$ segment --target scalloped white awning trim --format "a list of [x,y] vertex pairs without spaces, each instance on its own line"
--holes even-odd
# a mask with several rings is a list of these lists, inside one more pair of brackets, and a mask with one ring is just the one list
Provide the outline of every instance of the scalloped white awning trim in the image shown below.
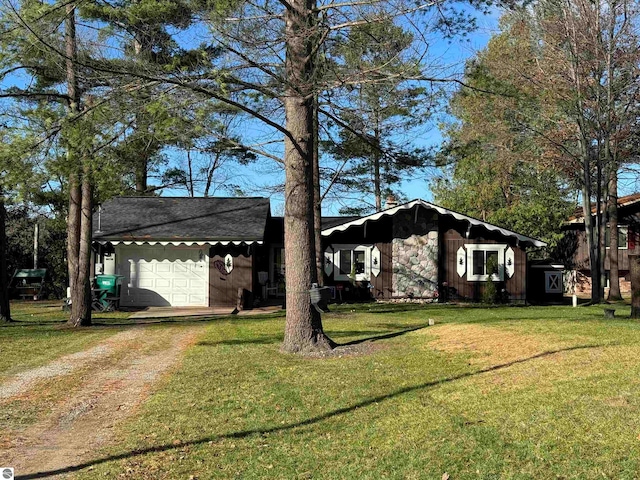
[[393,215],[402,210],[408,210],[416,206],[422,206],[428,209],[432,209],[442,215],[449,215],[457,220],[466,221],[473,226],[481,226],[488,230],[497,232],[505,236],[514,238],[520,242],[525,242],[537,247],[543,247],[548,245],[545,242],[529,237],[514,232],[447,209],[425,201],[420,199],[417,199],[405,204],[392,208],[333,227],[322,231],[322,236],[328,236],[336,232],[344,231],[353,226],[357,226],[362,225],[369,221],[376,221],[384,216]]
[[250,245],[255,244],[262,245],[263,241],[230,240],[228,241],[135,241],[113,240],[98,240],[95,242],[104,245],[108,244],[117,245],[157,245],[168,246],[166,245],[178,246],[182,245],[189,246],[198,245],[196,246],[211,245],[221,245],[226,246],[231,244],[236,246],[243,245]]

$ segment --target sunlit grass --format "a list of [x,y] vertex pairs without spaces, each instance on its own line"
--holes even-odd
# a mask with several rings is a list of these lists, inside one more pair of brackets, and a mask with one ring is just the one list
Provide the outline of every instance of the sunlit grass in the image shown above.
[[[279,352],[284,319],[245,318],[211,323],[197,345],[189,350],[179,371],[163,383],[142,409],[139,416],[119,430],[119,444],[103,453],[105,459],[114,454],[119,458],[97,463],[80,474],[81,478],[103,478],[110,475],[139,479],[218,478],[439,478],[446,472],[453,478],[634,478],[639,470],[640,400],[640,323],[626,319],[603,320],[602,307],[515,307],[485,308],[457,306],[367,305],[358,307],[344,306],[323,318],[327,332],[340,343],[377,337],[368,355],[323,359],[307,359]],[[429,317],[436,320],[435,326],[416,329],[427,324]],[[628,314],[628,307],[620,306],[616,315]]]

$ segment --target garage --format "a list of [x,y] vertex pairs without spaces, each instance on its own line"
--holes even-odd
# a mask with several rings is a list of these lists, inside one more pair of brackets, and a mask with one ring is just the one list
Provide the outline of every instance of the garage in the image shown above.
[[269,200],[264,198],[170,197],[144,196],[140,197],[115,197],[101,205],[93,219],[93,247],[95,254],[95,270],[123,276],[120,305],[127,307],[188,307],[237,306],[239,291],[249,304],[257,279],[253,258],[255,249],[264,242],[267,220],[270,216]]
[[208,306],[208,248],[204,246],[146,245],[120,246],[116,248],[117,273],[124,276],[122,290],[121,306]]

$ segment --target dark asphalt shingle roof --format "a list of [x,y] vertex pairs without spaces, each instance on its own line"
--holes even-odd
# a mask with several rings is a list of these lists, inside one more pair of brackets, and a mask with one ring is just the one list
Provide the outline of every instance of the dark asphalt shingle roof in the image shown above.
[[102,204],[100,213],[95,212],[93,223],[93,236],[95,240],[136,240],[140,241],[157,240],[174,241],[178,240],[259,241],[263,240],[266,222],[270,211],[269,199],[263,198],[212,197],[204,198],[178,197],[116,197]]
[[[356,216],[321,216],[321,228],[322,230],[346,223],[361,218]],[[272,222],[275,228],[280,228],[284,232],[284,218],[279,216],[277,217],[272,217]]]
[[[617,198],[617,204],[619,209],[637,204],[638,201],[640,201],[640,193],[631,194]],[[583,207],[577,207],[572,215],[569,217],[568,221],[571,223],[575,223],[577,221],[583,222],[584,213],[583,211]],[[591,210],[592,214],[596,214],[597,205],[593,201],[591,204]],[[607,207],[603,205],[603,209]]]
[[361,217],[356,216],[334,216],[336,217],[326,216],[328,217],[323,216],[321,219],[321,227],[323,230],[326,229],[335,227],[335,226],[350,222]]

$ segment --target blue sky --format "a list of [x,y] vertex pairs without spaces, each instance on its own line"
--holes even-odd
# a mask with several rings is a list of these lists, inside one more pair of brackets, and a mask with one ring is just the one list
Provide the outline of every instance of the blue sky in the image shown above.
[[[430,52],[442,69],[440,76],[445,72],[450,76],[455,75],[461,76],[466,61],[486,46],[493,33],[497,32],[500,10],[494,8],[489,15],[477,15],[477,31],[463,39],[445,40],[431,37]],[[280,184],[284,181],[281,165],[271,160],[264,160],[252,165],[246,166],[230,165],[223,173],[223,185],[239,185],[247,195],[260,196],[270,196],[272,200],[272,210],[274,214],[281,214],[283,199],[281,193],[273,192],[273,186]],[[407,199],[420,198],[432,200],[429,183],[434,176],[443,173],[432,170],[403,180],[400,186],[400,191]],[[443,139],[436,124],[446,119],[446,114],[441,112],[420,127],[407,142],[418,147],[429,147],[439,145]],[[281,140],[281,134],[276,133],[256,121],[248,121],[241,126],[242,133],[252,140],[260,142]],[[625,195],[638,190],[638,168],[630,168],[622,171],[620,177],[620,195]],[[170,165],[179,166],[184,163],[185,154],[174,150],[167,150],[167,155]],[[200,42],[202,32],[195,29],[184,33],[183,43],[194,45]],[[336,215],[340,206],[337,202],[326,202],[323,206],[323,215]],[[182,196],[186,194],[185,190],[177,189],[164,189],[163,196]],[[10,83],[24,86],[29,80],[18,74],[10,78]],[[224,188],[220,188],[212,193],[218,195],[230,194]],[[158,181],[151,180],[152,185]],[[7,87],[6,80],[3,86]]]
[[[443,76],[444,71],[449,76],[456,75],[460,78],[466,60],[485,47],[491,35],[497,28],[500,11],[494,9],[490,15],[478,15],[477,20],[478,27],[475,32],[464,39],[454,40],[435,39],[429,48],[431,55],[442,69],[437,75]],[[229,183],[241,185],[245,194],[259,196],[270,196],[273,214],[282,214],[283,200],[281,193],[274,193],[271,187],[282,183],[284,178],[281,167],[271,160],[266,160],[244,167],[232,166],[232,174],[228,175]],[[443,111],[417,129],[405,140],[416,147],[438,146],[443,140],[436,124],[445,119]],[[437,172],[432,170],[423,174],[405,179],[400,186],[401,193],[409,199],[420,198],[432,201],[432,195],[429,189],[429,181]],[[278,140],[282,134],[275,133],[258,122],[246,122],[242,127],[243,133],[257,143]],[[341,204],[335,201],[324,201],[323,206],[323,215],[337,215]],[[185,195],[185,190],[170,190],[166,189],[163,195]],[[179,164],[184,161],[179,154],[170,156],[172,163]],[[218,194],[224,194],[224,190],[220,189]],[[275,154],[280,147],[276,147]]]
[[[462,74],[466,60],[474,56],[479,51],[485,48],[492,34],[497,33],[500,10],[494,9],[491,14],[478,16],[478,29],[465,40],[449,42],[443,41],[437,47],[441,52],[443,60],[447,62],[458,75]],[[428,201],[432,201],[432,195],[429,189],[429,183],[432,177],[436,172],[432,170],[425,175],[418,178],[409,178],[402,182],[401,191],[408,199],[421,198]],[[422,137],[416,140],[420,146],[437,146],[442,142],[442,136],[436,124],[431,126],[430,130]],[[435,121],[445,119],[443,113]]]
[[[485,47],[491,35],[496,30],[500,13],[497,9],[488,15],[478,15],[477,20],[478,28],[475,32],[464,39],[447,40],[430,37],[430,55],[442,69],[435,76],[461,75],[466,60]],[[249,195],[270,196],[272,200],[272,209],[275,214],[281,213],[283,200],[282,195],[273,191],[272,186],[283,183],[283,174],[281,166],[272,160],[262,160],[254,165],[244,166],[231,165],[223,173],[223,184],[232,184],[241,186],[244,192]],[[417,147],[427,147],[439,145],[442,139],[436,124],[444,118],[442,112],[414,131],[412,137],[406,137],[406,142]],[[400,185],[401,194],[410,199],[421,198],[431,201],[432,197],[428,187],[429,181],[436,172],[432,171],[412,178],[406,178]],[[281,134],[275,133],[258,122],[248,121],[240,127],[252,141],[260,142],[281,140]],[[167,149],[166,156],[171,166],[182,166],[185,161],[185,153]],[[202,32],[196,30],[186,31],[180,41],[187,45],[199,43]],[[337,202],[326,202],[323,206],[323,215],[336,215],[340,206]],[[22,86],[30,81],[18,74],[4,80],[4,88],[9,83]],[[163,196],[183,196],[187,192],[182,189],[164,189]],[[223,187],[212,193],[219,195],[229,194]],[[157,183],[158,179],[151,179],[150,184]]]

